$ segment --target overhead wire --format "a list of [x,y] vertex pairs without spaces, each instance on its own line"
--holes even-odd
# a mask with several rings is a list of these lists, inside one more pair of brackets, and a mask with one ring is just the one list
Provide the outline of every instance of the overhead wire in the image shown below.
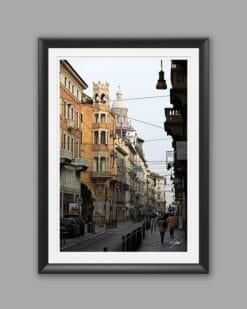
[[[152,123],[141,120],[128,116],[127,115],[127,119],[131,119],[131,120],[135,121],[148,125],[159,128],[164,129],[163,127],[156,125]],[[169,95],[165,96],[159,96],[147,97],[131,98],[124,99],[129,101],[131,100],[150,99],[155,98],[168,97]],[[80,119],[76,120],[81,123],[87,127],[88,129],[92,129],[91,124],[90,122],[89,125],[85,122],[84,118],[82,118],[82,122]],[[101,108],[94,106],[92,106],[92,109],[104,112],[110,112],[111,114],[111,111],[103,110]],[[170,138],[162,138],[164,139],[159,139],[147,140],[147,142],[159,141],[164,140],[170,140]],[[73,111],[74,116],[75,114],[75,119],[78,118],[79,115],[76,113],[80,113],[78,111],[74,110]],[[79,143],[85,145],[91,145],[91,143],[89,144],[83,143]],[[68,100],[64,98],[60,98],[63,100],[66,100],[68,103]],[[123,114],[117,113],[113,113],[117,115],[121,115]],[[110,102],[114,102],[117,100],[110,100]],[[64,106],[64,103],[60,103],[60,104]],[[65,116],[63,111],[63,116]],[[111,144],[114,145],[115,145],[115,143]],[[150,164],[152,164],[151,161]],[[106,151],[109,152],[111,151]],[[157,161],[160,162],[162,161]]]

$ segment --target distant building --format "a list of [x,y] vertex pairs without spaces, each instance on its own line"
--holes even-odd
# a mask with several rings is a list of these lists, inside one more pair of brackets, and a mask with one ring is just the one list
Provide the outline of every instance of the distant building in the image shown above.
[[126,133],[128,129],[129,125],[128,120],[128,110],[125,103],[122,98],[122,94],[119,89],[117,93],[116,94],[117,98],[116,101],[114,101],[111,111],[115,114],[116,120],[116,133],[121,137],[126,137]]
[[115,216],[115,196],[114,187],[111,183],[111,179],[115,175],[116,157],[114,154],[115,128],[115,116],[110,112],[109,82],[101,83],[100,81],[97,83],[93,83],[93,119],[92,128],[93,132],[92,151],[92,170],[91,177],[94,182],[96,187],[95,199],[95,210],[94,215],[107,218]]

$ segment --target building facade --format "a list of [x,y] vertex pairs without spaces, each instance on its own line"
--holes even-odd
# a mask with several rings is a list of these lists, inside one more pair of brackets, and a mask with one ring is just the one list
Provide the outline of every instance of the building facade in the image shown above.
[[61,61],[60,64],[60,216],[62,217],[67,214],[81,204],[80,195],[81,197],[80,178],[81,173],[86,171],[88,167],[88,162],[82,155],[80,150],[81,130],[81,125],[83,117],[80,106],[84,91],[87,87],[87,85],[84,81],[74,70],[67,61]]
[[170,209],[178,214],[179,218],[179,227],[184,228],[186,233],[187,215],[187,60],[172,60],[171,69],[171,79],[172,87],[170,90],[170,98],[173,108],[165,108],[165,114],[166,118],[165,127],[166,133],[173,138],[174,158],[173,169],[174,173],[173,182],[175,190],[175,205]]
[[[92,96],[86,95],[85,90],[89,87],[86,83],[65,59],[60,64],[60,213],[61,217],[75,211],[89,221],[93,220],[97,223],[105,224],[109,220],[114,219],[118,221],[135,220],[148,215],[154,211],[155,207],[160,208],[164,198],[163,192],[155,193],[155,183],[144,156],[143,147],[144,140],[140,138],[128,119],[128,111],[119,88],[112,108],[110,104],[109,83],[94,82]],[[156,198],[159,201],[157,205]]]

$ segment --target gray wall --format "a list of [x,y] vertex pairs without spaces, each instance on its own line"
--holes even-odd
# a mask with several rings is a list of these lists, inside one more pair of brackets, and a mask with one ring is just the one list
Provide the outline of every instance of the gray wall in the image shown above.
[[[1,210],[1,302],[6,304],[1,308],[17,308],[20,304],[28,308],[62,308],[87,306],[94,308],[123,308],[127,306],[145,308],[161,306],[175,308],[214,308],[216,303],[225,308],[231,308],[235,305],[243,303],[245,298],[244,273],[246,269],[245,236],[246,197],[244,176],[246,151],[244,132],[246,101],[244,94],[246,89],[246,37],[243,32],[246,27],[246,12],[243,1],[200,1],[196,0],[174,1],[155,0],[151,1],[118,1],[114,0],[98,1],[20,1],[2,0],[0,12],[1,50],[0,66],[1,84]],[[211,148],[210,182],[211,232],[211,274],[205,276],[193,275],[157,276],[117,275],[105,276],[71,275],[43,276],[37,275],[37,40],[39,36],[46,37],[173,37],[210,37],[210,69],[211,73],[210,84],[211,122],[210,126]]]

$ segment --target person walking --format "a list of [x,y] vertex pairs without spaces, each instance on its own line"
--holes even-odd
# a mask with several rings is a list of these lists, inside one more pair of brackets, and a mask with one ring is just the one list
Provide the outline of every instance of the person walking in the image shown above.
[[174,237],[174,230],[176,226],[177,222],[175,221],[177,221],[175,215],[174,217],[173,213],[170,213],[167,219],[166,219],[168,227],[168,228],[170,235],[170,241],[172,241]]
[[160,237],[161,243],[164,243],[164,238],[167,226],[167,223],[164,217],[165,216],[163,216],[159,218],[159,227]]

